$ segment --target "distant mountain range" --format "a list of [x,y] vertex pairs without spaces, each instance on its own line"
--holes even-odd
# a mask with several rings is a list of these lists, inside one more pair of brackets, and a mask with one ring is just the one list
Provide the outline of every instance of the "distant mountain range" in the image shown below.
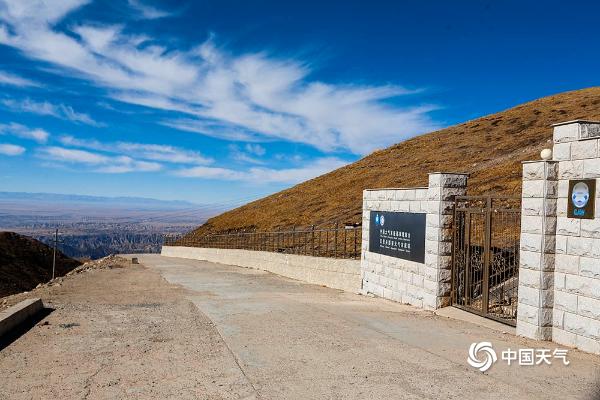
[[29,236],[53,246],[55,229],[59,231],[59,248],[70,257],[81,258],[99,258],[113,253],[156,252],[160,251],[164,234],[181,234],[202,223],[208,218],[221,212],[225,209],[223,205],[208,204],[204,205],[183,201],[169,201],[146,198],[126,197],[109,197],[44,193],[0,192],[0,231],[7,231]]
[[95,196],[67,194],[45,193],[11,192],[0,192],[0,202],[13,201],[21,201],[45,203],[65,203],[88,204],[99,205],[108,207],[121,206],[129,206],[134,205],[138,207],[177,208],[188,208],[199,207],[201,205],[185,201],[177,200],[161,200],[149,198],[135,197],[111,197]]
[[158,219],[163,222],[174,222],[181,223],[201,221],[224,210],[222,206],[210,204],[206,205],[196,204],[185,201],[174,201],[132,197],[108,197],[46,193],[0,192],[0,229],[4,228],[19,227],[23,225],[30,226],[37,223],[47,222],[63,223],[99,221],[112,223],[123,222],[132,223]]

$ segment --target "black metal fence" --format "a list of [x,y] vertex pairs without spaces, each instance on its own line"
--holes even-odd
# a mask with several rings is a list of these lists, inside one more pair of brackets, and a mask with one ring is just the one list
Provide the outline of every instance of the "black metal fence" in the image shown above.
[[177,246],[211,248],[252,250],[321,257],[356,259],[360,259],[362,235],[362,227],[351,225],[336,225],[328,228],[313,226],[309,228],[263,232],[245,232],[196,236],[189,234],[180,236],[166,235],[164,241],[165,246]]

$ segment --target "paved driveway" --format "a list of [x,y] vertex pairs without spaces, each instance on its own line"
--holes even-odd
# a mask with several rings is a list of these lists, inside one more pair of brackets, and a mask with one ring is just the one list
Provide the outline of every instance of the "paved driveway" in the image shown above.
[[468,348],[472,342],[490,341],[498,352],[508,349],[561,347],[553,343],[531,341],[469,323],[446,318],[400,304],[303,283],[260,271],[212,263],[151,255],[142,255],[140,262],[159,272],[168,281],[186,288],[185,296],[211,320],[233,354],[242,373],[254,389],[256,398],[273,399],[417,399],[426,398],[539,399],[596,398],[593,394],[600,382],[600,357],[569,350],[570,365],[566,366],[554,359],[551,366],[510,366],[500,360],[484,374],[467,365]]

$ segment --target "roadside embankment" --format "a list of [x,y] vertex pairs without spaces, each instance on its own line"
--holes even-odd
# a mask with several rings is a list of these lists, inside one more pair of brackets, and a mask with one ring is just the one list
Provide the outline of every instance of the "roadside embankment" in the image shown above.
[[185,247],[181,246],[163,246],[161,255],[169,257],[175,257],[207,261],[268,271],[283,276],[314,284],[356,293],[361,289],[360,260],[339,259],[307,256],[248,250]]
[[34,298],[30,299],[24,300],[9,308],[0,312],[0,337],[2,337],[39,312],[43,309],[43,304],[40,298]]

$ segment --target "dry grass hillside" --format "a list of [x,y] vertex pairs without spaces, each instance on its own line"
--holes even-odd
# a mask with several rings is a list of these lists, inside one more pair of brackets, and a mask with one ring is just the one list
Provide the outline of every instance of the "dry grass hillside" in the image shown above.
[[291,227],[329,224],[337,221],[342,222],[360,222],[363,188],[373,188],[426,186],[429,172],[437,171],[470,173],[469,194],[499,193],[519,195],[521,186],[521,161],[539,159],[540,150],[551,145],[551,124],[574,119],[600,120],[600,86],[546,97],[501,112],[410,139],[369,155],[354,163],[270,196],[253,202],[210,219],[195,231],[193,235],[241,230],[261,230]]

